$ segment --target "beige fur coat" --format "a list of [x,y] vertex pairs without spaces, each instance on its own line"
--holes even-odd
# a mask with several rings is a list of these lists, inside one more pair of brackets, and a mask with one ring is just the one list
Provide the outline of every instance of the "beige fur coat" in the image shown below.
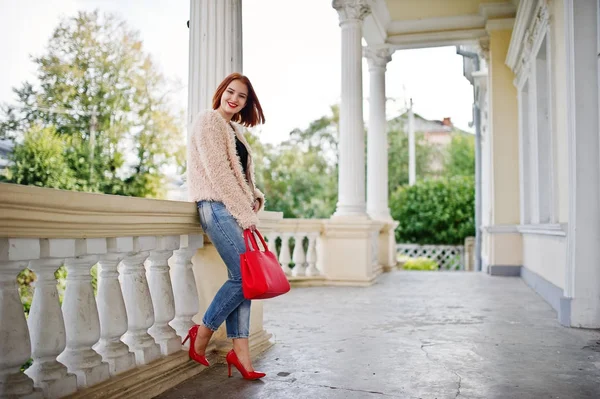
[[[194,120],[188,150],[188,175],[189,197],[190,201],[210,200],[222,202],[244,230],[252,225],[258,225],[258,218],[253,209],[254,200],[258,200],[262,209],[264,202],[264,196],[255,186],[254,170],[251,151],[248,144],[243,135],[241,126],[233,122],[234,130],[216,110],[202,111]],[[237,155],[235,136],[246,146],[248,153],[247,176],[245,177],[241,163]]]

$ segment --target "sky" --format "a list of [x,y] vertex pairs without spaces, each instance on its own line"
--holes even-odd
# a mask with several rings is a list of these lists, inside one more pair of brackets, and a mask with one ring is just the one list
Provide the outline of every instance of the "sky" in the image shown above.
[[[341,80],[341,37],[337,13],[332,7],[330,0],[283,1],[279,0],[243,0],[243,22],[244,72],[251,80],[265,112],[266,124],[257,128],[264,142],[277,143],[287,139],[289,132],[296,128],[306,128],[310,122],[328,114],[331,106],[340,102]],[[29,56],[42,54],[50,36],[61,16],[72,16],[79,10],[98,10],[120,14],[132,28],[140,31],[145,51],[149,52],[167,78],[181,81],[183,89],[176,94],[175,102],[183,109],[187,107],[188,39],[189,0],[0,0],[0,103],[14,102],[14,96],[11,89],[26,80],[35,81],[35,67]],[[388,120],[398,115],[408,102],[409,97],[413,99],[415,112],[429,119],[442,119],[449,116],[456,126],[467,131],[473,131],[468,125],[471,120],[472,88],[462,74],[462,57],[457,55],[454,47],[396,51],[388,65],[386,77],[387,111]],[[363,90],[365,123],[368,119],[369,74],[366,62],[363,58]]]

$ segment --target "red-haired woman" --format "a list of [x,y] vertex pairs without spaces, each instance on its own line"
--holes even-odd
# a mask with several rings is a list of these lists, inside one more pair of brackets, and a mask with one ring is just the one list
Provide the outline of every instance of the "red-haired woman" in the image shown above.
[[241,126],[251,127],[265,121],[260,103],[248,78],[238,73],[233,73],[225,78],[214,93],[212,110],[203,111],[195,119],[190,143],[188,181],[190,199],[197,203],[201,225],[227,266],[229,278],[218,291],[203,317],[202,324],[193,326],[187,335],[191,340],[189,352],[192,359],[204,365],[209,365],[205,355],[206,348],[213,333],[225,320],[228,339],[233,339],[233,350],[228,353],[226,358],[231,376],[231,365],[235,365],[245,379],[260,379],[266,374],[254,371],[251,363],[248,340],[251,302],[243,297],[240,269],[240,254],[245,252],[243,229],[255,230],[258,219],[256,214],[264,205],[264,195],[255,187],[252,157],[249,146],[243,135]]

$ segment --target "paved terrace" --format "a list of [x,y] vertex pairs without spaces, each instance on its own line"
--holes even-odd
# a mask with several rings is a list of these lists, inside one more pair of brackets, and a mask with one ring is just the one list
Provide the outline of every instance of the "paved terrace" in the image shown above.
[[158,397],[164,399],[217,398],[221,399],[356,398],[517,398],[522,399],[555,398],[600,398],[600,332],[565,328],[557,324],[555,312],[519,278],[499,277],[470,273],[398,272],[384,274],[375,285],[367,288],[332,287],[296,288],[286,296],[267,301],[265,305],[265,328],[274,335],[275,346],[255,360],[255,367],[269,374],[261,381],[244,381],[237,372],[228,380],[226,365],[217,365]]

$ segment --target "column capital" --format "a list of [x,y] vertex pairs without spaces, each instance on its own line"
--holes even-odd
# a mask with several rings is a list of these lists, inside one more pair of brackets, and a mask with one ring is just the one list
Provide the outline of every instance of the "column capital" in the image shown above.
[[385,68],[392,59],[392,55],[394,51],[390,47],[381,48],[363,47],[363,55],[368,61],[369,68]]
[[368,0],[332,0],[332,7],[338,11],[339,19],[341,24],[350,21],[354,20],[363,21],[365,17],[371,13],[371,8],[369,4]]

